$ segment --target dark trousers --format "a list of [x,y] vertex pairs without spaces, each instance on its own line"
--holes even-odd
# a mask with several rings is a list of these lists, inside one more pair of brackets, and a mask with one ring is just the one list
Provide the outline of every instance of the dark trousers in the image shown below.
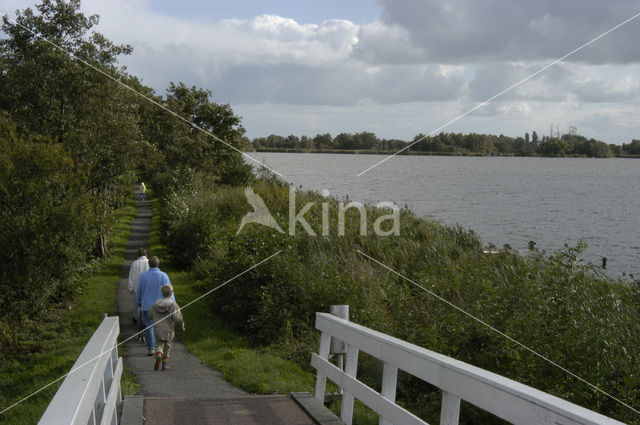
[[148,312],[149,311],[143,311],[143,315],[146,331],[145,329],[146,335],[146,340],[149,350],[154,350],[155,348],[155,339],[154,334],[153,323],[149,317]]

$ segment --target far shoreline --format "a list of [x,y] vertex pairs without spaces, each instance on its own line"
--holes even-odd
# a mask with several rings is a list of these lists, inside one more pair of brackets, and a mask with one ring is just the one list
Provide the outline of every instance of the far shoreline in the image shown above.
[[415,151],[407,150],[399,153],[395,151],[366,150],[338,149],[322,149],[310,150],[290,148],[257,148],[250,150],[243,150],[244,154],[253,152],[262,153],[293,153],[316,154],[347,154],[370,155],[383,155],[388,156],[392,155],[415,156],[440,156],[463,157],[501,157],[524,158],[595,158],[602,159],[621,158],[640,159],[640,155],[618,154],[614,154],[609,157],[598,157],[582,155],[549,156],[539,155],[527,155],[501,154],[489,155],[476,152],[437,152]]

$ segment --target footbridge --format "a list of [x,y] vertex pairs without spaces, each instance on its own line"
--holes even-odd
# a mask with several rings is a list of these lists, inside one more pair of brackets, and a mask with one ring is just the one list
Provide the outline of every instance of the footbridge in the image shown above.
[[[241,391],[207,396],[158,397],[151,394],[121,398],[120,383],[124,360],[118,354],[119,317],[105,317],[57,392],[40,421],[39,425],[114,425],[217,424],[312,425],[352,425],[354,402],[359,400],[379,415],[379,425],[423,425],[427,423],[395,402],[398,370],[402,370],[439,388],[442,392],[441,425],[458,425],[460,417],[460,402],[464,400],[511,423],[531,425],[547,424],[568,425],[616,425],[620,422],[515,381],[365,327],[328,313],[316,313],[316,327],[320,332],[319,350],[311,357],[311,364],[317,371],[314,394],[296,393],[289,395],[260,396],[247,394]],[[379,359],[384,364],[380,393],[357,379],[358,358],[361,352]],[[340,417],[336,417],[324,406],[327,378],[340,388],[342,399]],[[332,341],[334,346],[344,345],[346,356],[343,366],[330,361]]]

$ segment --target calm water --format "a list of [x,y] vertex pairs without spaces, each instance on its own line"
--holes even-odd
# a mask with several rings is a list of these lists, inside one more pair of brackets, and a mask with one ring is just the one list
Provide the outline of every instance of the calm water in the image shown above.
[[524,253],[530,240],[536,241],[538,248],[550,251],[563,247],[564,243],[575,244],[580,237],[589,243],[584,259],[600,265],[602,257],[608,257],[607,274],[615,278],[625,273],[640,277],[640,161],[631,159],[530,158],[397,156],[360,177],[356,175],[385,157],[375,155],[252,153],[253,157],[282,173],[288,182],[318,191],[326,189],[333,195],[357,201],[389,201],[408,206],[418,214],[439,219],[448,224],[458,223],[477,232],[485,245],[492,243],[499,247],[506,243]]

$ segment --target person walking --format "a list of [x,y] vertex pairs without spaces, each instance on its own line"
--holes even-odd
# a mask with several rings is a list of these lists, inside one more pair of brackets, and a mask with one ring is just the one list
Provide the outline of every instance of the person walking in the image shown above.
[[[149,310],[157,299],[163,298],[161,290],[162,286],[171,284],[168,275],[159,269],[159,258],[153,255],[149,260],[149,270],[141,274],[138,284],[138,291],[136,294],[136,302],[141,308],[146,330],[146,341],[149,352],[149,356],[155,355],[155,341],[153,329],[153,323],[148,314]],[[171,299],[175,302],[174,294],[171,294]]]
[[173,294],[173,288],[169,285],[165,285],[161,287],[161,291],[163,298],[156,300],[150,309],[148,314],[154,325],[154,333],[156,345],[156,357],[154,365],[154,370],[158,370],[162,364],[162,370],[168,369],[167,363],[170,353],[171,345],[175,335],[175,325],[178,324],[185,331],[185,324],[178,305],[170,298]]
[[140,186],[141,200],[145,201],[145,195],[147,190],[145,185],[144,182],[141,182]]
[[137,322],[139,314],[139,307],[136,301],[135,295],[138,291],[138,283],[140,275],[149,269],[146,249],[142,247],[137,250],[138,258],[132,262],[129,272],[128,287],[129,292],[133,297],[134,304],[133,321],[135,323]]

